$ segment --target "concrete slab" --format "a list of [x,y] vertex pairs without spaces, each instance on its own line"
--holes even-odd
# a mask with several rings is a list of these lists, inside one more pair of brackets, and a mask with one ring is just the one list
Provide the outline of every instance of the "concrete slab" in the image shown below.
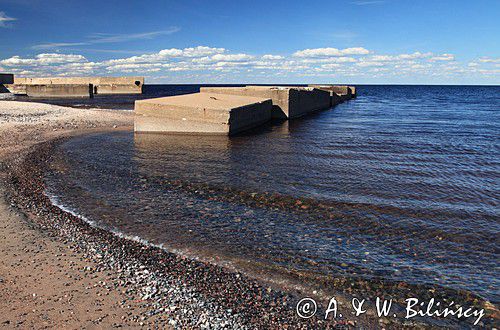
[[74,98],[89,98],[93,96],[93,88],[92,84],[44,84],[42,85],[25,85],[26,89],[26,94],[30,97],[54,97],[59,98],[63,97]]
[[308,113],[319,110],[328,109],[330,106],[330,100],[329,93],[317,89],[306,87],[291,87],[269,86],[247,86],[245,87],[202,87],[199,92],[206,93],[211,93],[235,95],[242,95],[246,96],[268,98],[272,99],[273,105],[273,118],[283,118],[283,119],[299,117]]
[[209,93],[197,93],[191,94],[143,100],[135,101],[135,115],[134,128],[135,132],[193,133],[222,134],[232,135],[260,125],[270,120],[271,116],[272,103],[270,99],[254,97]]

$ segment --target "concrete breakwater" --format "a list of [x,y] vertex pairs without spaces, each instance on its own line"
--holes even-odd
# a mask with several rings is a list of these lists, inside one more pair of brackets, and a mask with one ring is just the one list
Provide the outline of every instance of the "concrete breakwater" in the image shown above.
[[352,98],[356,98],[356,88],[353,86],[348,86],[328,85],[308,85],[310,87],[318,89],[329,92],[331,100],[331,106],[341,103]]
[[136,132],[157,132],[234,134],[257,126],[271,120],[272,103],[270,99],[237,95],[206,93],[196,93],[184,95],[136,101],[135,106],[135,115],[134,128]]
[[38,85],[32,84],[34,85],[25,85],[26,95],[32,97],[51,97],[68,98],[93,97],[93,84],[44,84]]
[[141,94],[143,89],[144,81],[144,77],[59,77],[29,78],[17,77],[7,74],[0,75],[0,83],[3,91],[18,95],[24,95],[36,97],[91,97],[96,94]]
[[325,109],[330,107],[330,95],[325,91],[313,88],[305,87],[285,87],[249,86],[244,87],[202,87],[200,90],[201,93],[212,93],[221,94],[242,95],[254,97],[260,97],[272,100],[273,106],[273,110],[272,117],[286,119],[299,117],[313,111]]
[[355,88],[350,86],[321,85],[321,86],[300,87],[264,86],[229,87],[201,87],[199,93],[135,101],[135,132],[194,133],[229,134],[235,134],[267,122],[273,118],[290,119],[296,118],[318,110],[328,109],[337,104],[355,97]]

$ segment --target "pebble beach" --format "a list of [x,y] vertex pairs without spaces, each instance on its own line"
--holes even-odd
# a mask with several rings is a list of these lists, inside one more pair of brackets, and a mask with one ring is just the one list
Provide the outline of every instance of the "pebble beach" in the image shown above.
[[[91,225],[79,216],[55,206],[45,193],[44,173],[54,147],[66,139],[81,134],[132,129],[133,116],[131,111],[79,109],[30,102],[0,101],[0,158],[2,170],[0,189],[2,196],[0,204],[0,309],[5,312],[0,316],[0,327],[40,328],[57,326],[78,327],[211,328],[243,329],[248,328],[421,328],[457,325],[453,323],[430,323],[422,319],[405,320],[388,318],[377,318],[372,312],[355,318],[348,316],[340,320],[315,318],[300,319],[295,312],[296,302],[307,292],[288,292],[223,267],[181,256],[148,244],[135,237],[125,237]],[[380,289],[402,296],[411,289],[395,283],[389,290],[375,283],[341,283],[342,287],[358,285],[369,296],[375,296]],[[495,307],[465,292],[458,295],[462,301],[483,305],[492,312],[481,323],[481,327],[493,327],[496,321]],[[339,291],[340,303],[347,305],[351,297],[347,291],[334,288]],[[288,206],[287,201],[271,200],[268,202]],[[471,323],[460,323],[461,328],[471,328]],[[217,194],[234,195],[231,191],[224,191]],[[257,202],[246,196],[242,196],[250,203]],[[197,191],[203,191],[207,187],[195,187]],[[418,289],[424,292],[430,289],[425,287]]]
[[[131,129],[133,119],[131,111],[83,110],[30,102],[0,101],[0,122],[2,169],[1,237],[0,290],[2,314],[0,326],[40,328],[57,326],[80,327],[116,327],[181,328],[190,327],[213,328],[250,328],[260,324],[276,328],[287,324],[296,325],[301,323],[291,308],[292,297],[220,268],[180,257],[130,239],[123,238],[90,226],[77,217],[54,206],[43,192],[42,165],[50,153],[51,146],[62,138],[90,132],[125,129]],[[302,322],[306,328],[309,322]]]

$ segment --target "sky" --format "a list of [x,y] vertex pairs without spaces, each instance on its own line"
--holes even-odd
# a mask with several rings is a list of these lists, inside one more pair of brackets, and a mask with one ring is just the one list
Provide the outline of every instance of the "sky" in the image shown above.
[[338,83],[361,84],[470,84],[499,85],[500,78],[500,0],[336,0],[322,1],[220,0],[145,1],[0,0],[0,71],[28,77],[43,76],[146,76],[146,83]]

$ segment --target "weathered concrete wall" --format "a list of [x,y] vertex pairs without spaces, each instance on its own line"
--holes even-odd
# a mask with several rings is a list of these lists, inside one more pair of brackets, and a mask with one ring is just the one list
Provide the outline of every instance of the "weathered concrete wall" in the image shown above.
[[300,89],[290,89],[289,93],[289,118],[293,118],[301,116],[311,112],[327,109],[331,106],[330,94],[324,91],[316,89],[308,89],[302,88]]
[[143,100],[135,101],[135,115],[134,128],[135,132],[193,133],[224,134],[234,134],[260,125],[270,120],[271,116],[272,103],[270,99],[208,93],[191,94]]
[[352,99],[352,97],[356,97],[356,88],[353,86],[332,85],[310,85],[308,86],[312,87],[333,92],[339,95],[349,95]]
[[143,85],[139,86],[128,84],[100,84],[98,85],[94,85],[94,94],[138,94],[142,93],[142,86]]
[[332,106],[353,98],[356,97],[356,91],[355,87],[351,86],[324,85],[309,85],[309,86],[329,92],[331,97],[331,102]]
[[55,84],[62,85],[75,84],[79,85],[86,84],[91,84],[95,86],[94,94],[138,94],[142,93],[144,82],[144,77],[54,77],[32,78],[28,78],[14,77],[14,84],[27,85],[46,85]]
[[301,116],[310,112],[330,108],[330,100],[329,93],[312,88],[296,87],[262,86],[247,86],[245,87],[202,87],[200,90],[201,93],[212,93],[232,95],[241,95],[253,97],[270,98],[273,104],[273,118],[293,118]]
[[28,85],[22,85],[8,84],[4,84],[4,85],[9,92],[16,95],[26,95],[26,86]]
[[26,94],[30,97],[61,97],[88,98],[93,96],[92,88],[92,84],[44,84],[42,85],[26,85]]
[[14,76],[15,75],[11,74],[0,73],[0,84],[10,84],[14,83]]

